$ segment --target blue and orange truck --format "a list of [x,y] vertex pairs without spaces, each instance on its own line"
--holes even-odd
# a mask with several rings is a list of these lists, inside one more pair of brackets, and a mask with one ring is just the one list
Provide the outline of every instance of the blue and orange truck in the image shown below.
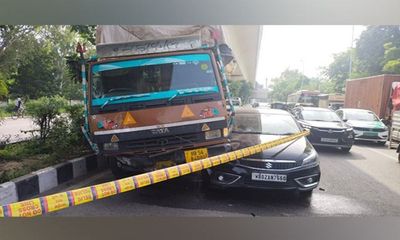
[[122,177],[127,175],[200,159],[230,150],[229,138],[234,111],[223,67],[233,59],[231,49],[224,43],[223,32],[219,26],[136,26],[106,25],[97,27],[96,56],[82,62],[82,72],[85,112],[85,123],[82,129],[93,150],[101,157],[108,158],[112,171],[116,177]]

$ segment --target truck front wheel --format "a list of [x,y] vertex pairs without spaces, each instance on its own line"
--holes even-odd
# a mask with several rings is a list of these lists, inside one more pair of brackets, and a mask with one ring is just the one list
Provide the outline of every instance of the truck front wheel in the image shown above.
[[119,179],[127,177],[131,175],[133,174],[129,172],[122,169],[120,163],[118,163],[118,160],[114,157],[109,157],[109,165],[112,173],[116,179]]

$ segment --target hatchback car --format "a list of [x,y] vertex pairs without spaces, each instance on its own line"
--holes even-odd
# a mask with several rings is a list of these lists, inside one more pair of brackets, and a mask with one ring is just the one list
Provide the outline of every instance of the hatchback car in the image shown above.
[[[225,164],[208,170],[210,183],[215,186],[224,187],[241,187],[275,189],[290,189],[299,191],[302,196],[309,196],[314,188],[316,188],[320,179],[320,170],[317,152],[316,152],[305,136],[295,140],[250,156],[231,162]],[[303,130],[290,113],[282,110],[266,109],[250,109],[237,109],[236,111],[234,127],[231,138],[233,149],[238,149],[263,143],[292,134],[298,133]]]
[[384,145],[388,138],[388,129],[382,121],[378,118],[374,112],[368,110],[360,109],[343,108],[336,111],[337,115],[344,121],[354,129],[355,136],[355,140],[370,141],[378,143]]
[[310,130],[310,134],[308,137],[309,141],[315,146],[323,146],[341,148],[341,150],[345,152],[349,152],[354,142],[354,133],[352,128],[340,119],[336,113],[330,109],[313,107],[299,107],[292,110],[293,113],[303,127]]

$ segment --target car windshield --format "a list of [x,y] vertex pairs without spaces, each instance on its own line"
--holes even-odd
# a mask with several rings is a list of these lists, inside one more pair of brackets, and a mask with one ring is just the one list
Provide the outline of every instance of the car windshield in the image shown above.
[[235,119],[234,132],[243,133],[254,133],[276,135],[284,135],[298,133],[300,130],[294,119],[290,116],[286,115],[272,114],[241,114],[237,113]]
[[[210,54],[187,54],[185,55],[172,56],[153,58],[128,60],[98,64],[93,66],[91,72],[91,84],[92,102],[93,106],[102,105],[106,102],[114,102],[135,101],[159,99],[168,99],[177,95],[177,91],[184,90],[186,95],[193,94],[215,93],[219,91],[218,88],[215,74],[212,66]],[[112,98],[129,95],[134,97],[125,98],[121,98],[117,101],[108,101]],[[138,94],[138,98],[133,96]]]
[[345,114],[346,119],[349,120],[367,121],[379,121],[378,117],[372,112],[366,111],[355,111],[349,112],[351,111],[346,111]]
[[311,110],[303,110],[301,113],[303,119],[309,121],[318,121],[335,122],[339,122],[341,121],[339,117],[338,117],[336,113],[329,111]]

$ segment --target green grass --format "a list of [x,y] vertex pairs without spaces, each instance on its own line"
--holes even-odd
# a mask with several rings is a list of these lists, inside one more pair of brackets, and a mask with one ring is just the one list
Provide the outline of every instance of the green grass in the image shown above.
[[64,161],[90,153],[87,148],[80,146],[75,147],[69,153],[62,156],[52,151],[46,144],[42,144],[37,140],[32,140],[30,141],[7,145],[4,149],[0,149],[0,183],[2,183],[24,175],[43,168],[51,166]]

